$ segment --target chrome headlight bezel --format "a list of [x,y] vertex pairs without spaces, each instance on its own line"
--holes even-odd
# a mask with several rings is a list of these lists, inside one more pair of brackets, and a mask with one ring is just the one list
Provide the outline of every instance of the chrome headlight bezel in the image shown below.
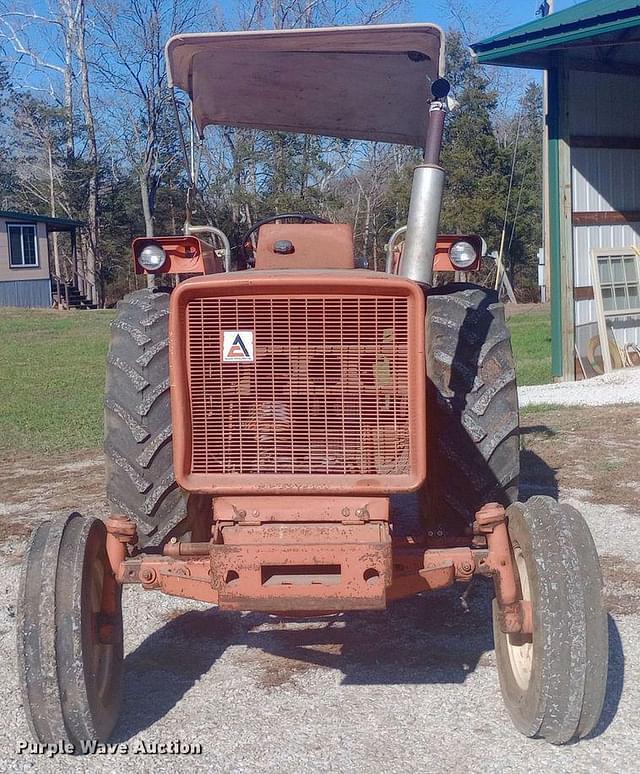
[[449,250],[449,257],[452,264],[457,270],[466,270],[476,263],[479,257],[477,249],[469,242],[465,240],[460,240],[452,245]]
[[156,272],[160,270],[165,265],[167,258],[166,251],[158,244],[152,243],[145,246],[140,252],[137,259],[139,264],[145,271]]

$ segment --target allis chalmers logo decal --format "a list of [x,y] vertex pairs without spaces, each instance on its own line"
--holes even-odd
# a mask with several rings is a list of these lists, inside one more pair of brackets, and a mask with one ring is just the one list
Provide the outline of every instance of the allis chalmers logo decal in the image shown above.
[[230,331],[223,331],[223,341],[222,358],[223,362],[254,362],[254,332],[246,330],[234,330]]

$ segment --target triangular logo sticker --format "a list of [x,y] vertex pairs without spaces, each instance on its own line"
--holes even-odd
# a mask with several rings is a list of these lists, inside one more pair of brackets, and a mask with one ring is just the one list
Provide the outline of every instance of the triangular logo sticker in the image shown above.
[[245,330],[234,330],[230,331],[223,331],[223,341],[222,358],[223,362],[254,362],[254,332]]

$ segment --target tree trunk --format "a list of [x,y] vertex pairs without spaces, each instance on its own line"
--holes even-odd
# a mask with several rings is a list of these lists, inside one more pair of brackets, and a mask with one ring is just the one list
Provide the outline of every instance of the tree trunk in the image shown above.
[[74,76],[73,65],[74,49],[77,43],[76,39],[77,33],[77,15],[80,9],[73,6],[70,0],[60,0],[62,30],[64,50],[63,81],[64,79],[63,102],[65,117],[65,154],[67,162],[71,163],[75,157],[74,138],[73,91],[73,82]]
[[[49,197],[50,213],[51,217],[56,217],[55,188],[54,184],[53,161],[51,142],[50,139],[47,144],[48,171],[49,173]],[[58,239],[58,233],[54,231],[52,235],[54,259],[54,267],[56,278],[61,278],[60,261]]]
[[141,200],[145,225],[145,234],[148,238],[154,236],[154,225],[149,196],[149,187],[146,175],[144,171],[140,171],[139,178]]
[[85,0],[79,0],[78,28],[76,40],[76,55],[80,66],[81,82],[81,98],[87,135],[89,177],[88,184],[88,210],[87,279],[89,283],[88,291],[92,302],[99,305],[102,301],[99,297],[97,281],[97,275],[99,248],[99,216],[98,193],[98,154],[94,119],[90,95],[89,72],[85,42],[86,32],[85,9]]
[[371,229],[371,198],[365,194],[366,207],[363,240],[363,256],[368,259],[369,251],[369,244]]
[[64,102],[66,133],[65,143],[66,149],[66,158],[68,163],[72,163],[75,157],[74,138],[73,95],[73,48],[72,31],[67,28],[64,35],[64,45],[65,49],[64,56],[65,60],[64,67]]

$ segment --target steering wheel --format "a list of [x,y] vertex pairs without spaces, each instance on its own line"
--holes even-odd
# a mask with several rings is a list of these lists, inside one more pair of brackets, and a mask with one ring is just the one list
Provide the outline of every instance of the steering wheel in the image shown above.
[[276,214],[257,221],[243,236],[240,244],[241,250],[241,256],[245,264],[245,268],[253,264],[253,248],[251,238],[262,226],[271,223],[275,223],[283,220],[303,223],[317,223],[328,224],[330,221],[317,215],[293,212]]

